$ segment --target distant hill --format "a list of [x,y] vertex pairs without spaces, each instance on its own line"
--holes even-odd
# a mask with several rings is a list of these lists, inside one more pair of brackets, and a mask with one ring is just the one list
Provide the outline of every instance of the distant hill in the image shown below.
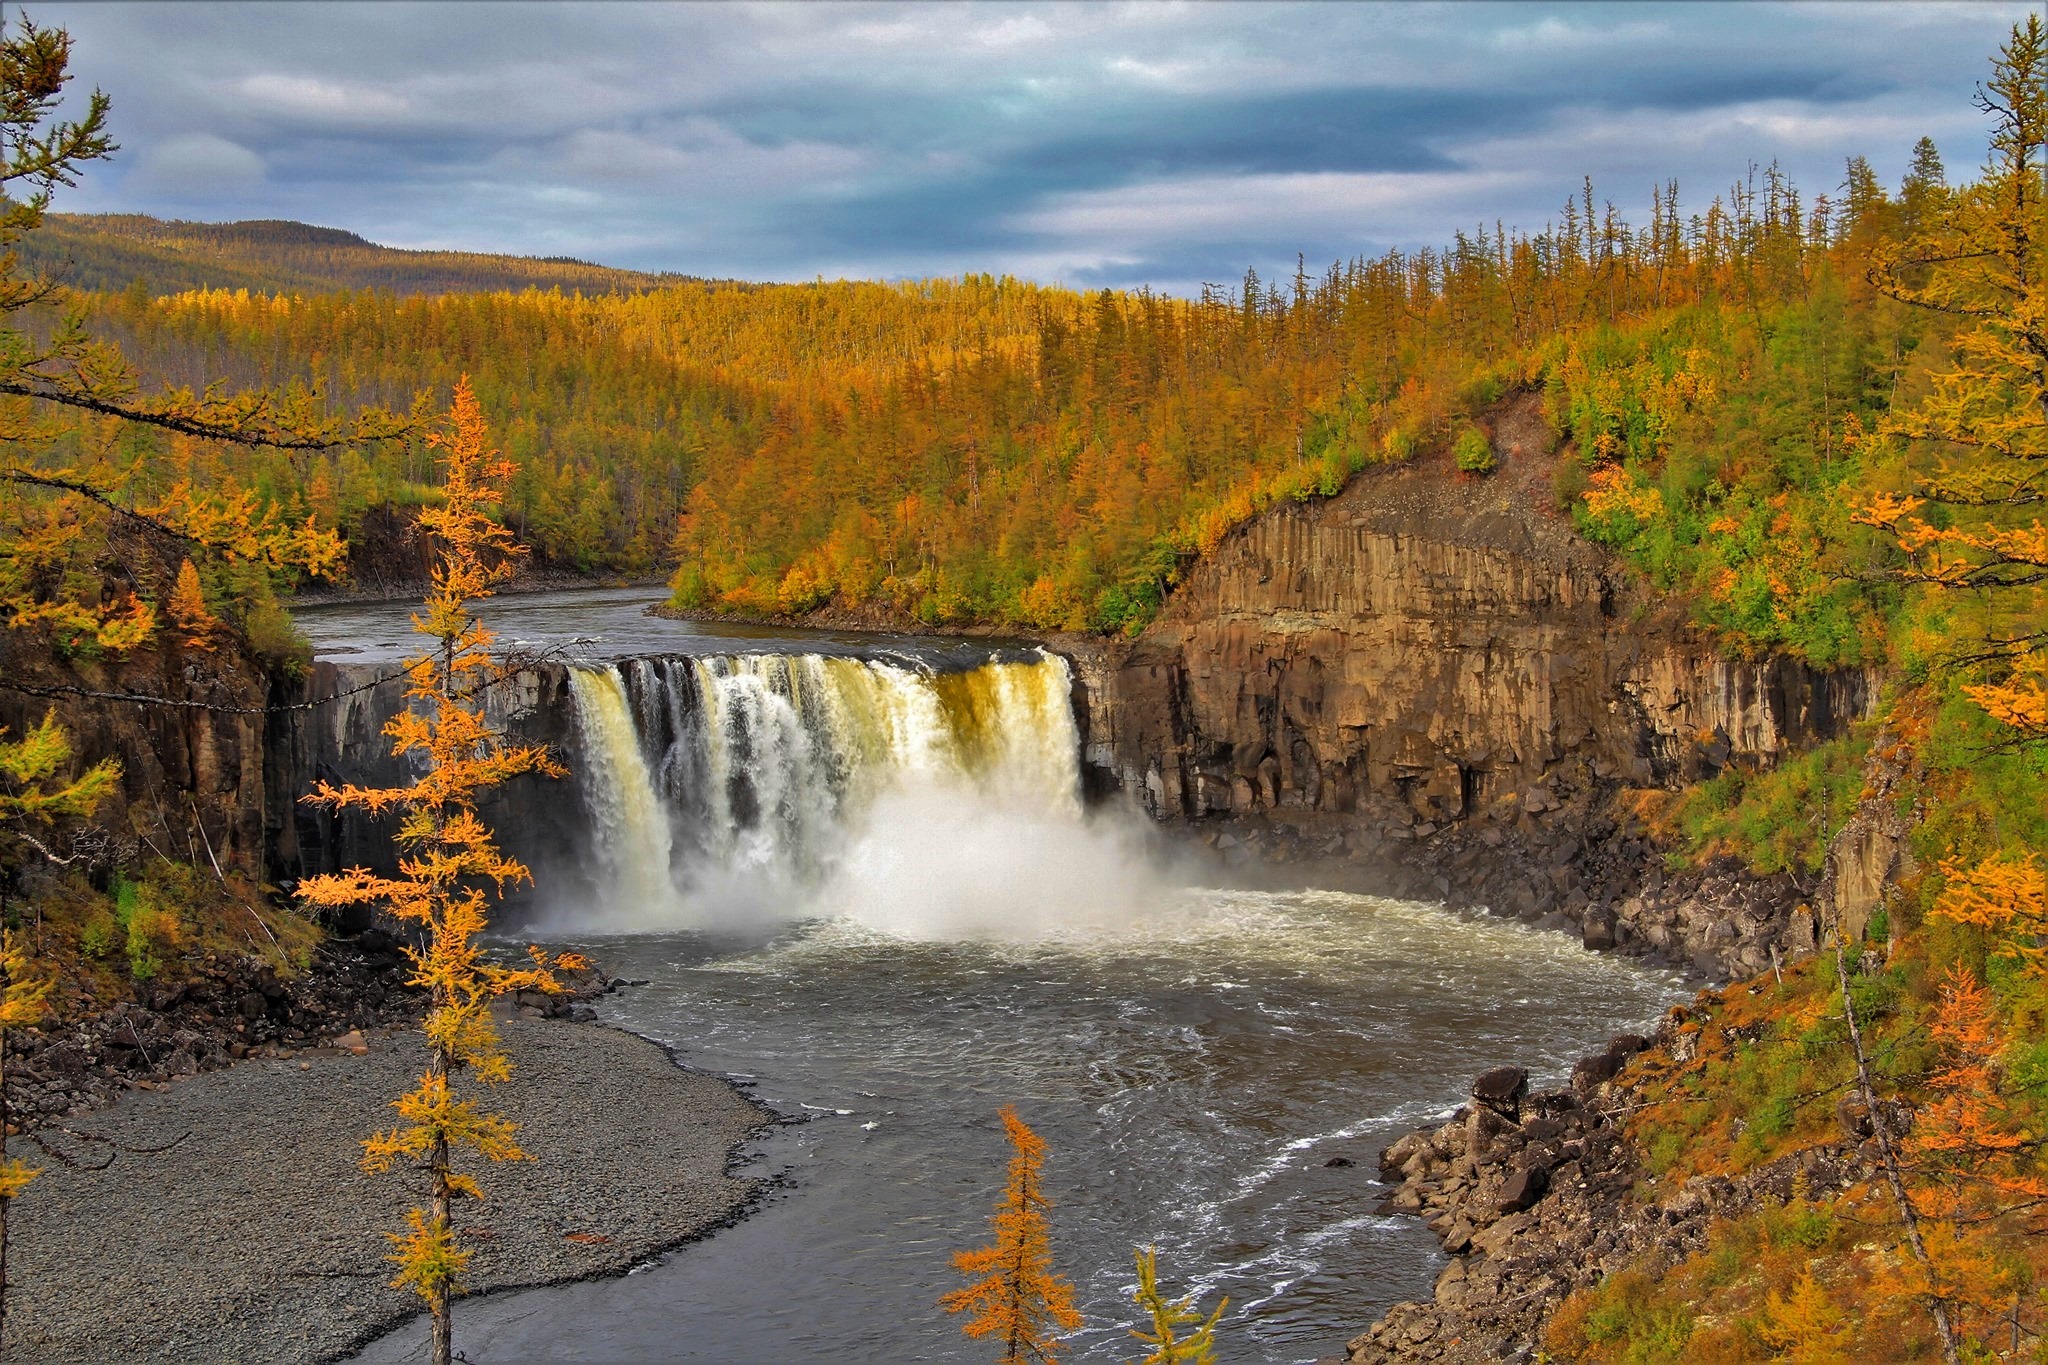
[[533,258],[468,252],[407,250],[381,246],[351,232],[280,220],[205,223],[168,220],[133,214],[54,214],[18,248],[27,266],[81,290],[114,292],[127,289],[140,279],[153,295],[205,288],[247,289],[261,292],[325,292],[340,289],[379,289],[401,294],[437,294],[556,288],[588,294],[641,292],[695,277],[622,270],[564,257]]

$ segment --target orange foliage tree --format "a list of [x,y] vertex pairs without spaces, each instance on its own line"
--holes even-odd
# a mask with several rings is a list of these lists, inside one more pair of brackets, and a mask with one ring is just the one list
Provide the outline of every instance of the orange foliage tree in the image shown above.
[[1941,1056],[1927,1083],[1927,1097],[1900,1146],[1928,1255],[1894,1263],[1878,1287],[1888,1297],[1942,1307],[1959,1341],[1984,1340],[1996,1322],[2010,1313],[2027,1283],[2022,1259],[2001,1254],[2000,1241],[2012,1216],[2048,1201],[2048,1182],[2041,1169],[2038,1140],[2002,1096],[2004,1041],[1993,996],[1968,968],[1950,967],[1929,1030]]
[[1057,1360],[1056,1334],[1076,1330],[1083,1320],[1073,1304],[1073,1285],[1053,1271],[1047,1214],[1052,1202],[1043,1193],[1041,1174],[1047,1144],[1017,1116],[1013,1107],[1005,1106],[999,1114],[1015,1153],[1009,1165],[1007,1183],[992,1220],[995,1238],[988,1246],[953,1254],[954,1267],[974,1282],[941,1298],[947,1313],[972,1313],[961,1329],[970,1338],[996,1337],[1004,1344],[998,1365],[1026,1365]]
[[422,757],[425,771],[410,787],[376,788],[320,783],[307,800],[327,807],[398,813],[399,876],[386,878],[363,868],[303,881],[300,896],[314,908],[377,905],[426,931],[425,946],[410,950],[413,983],[429,992],[428,1064],[415,1089],[394,1103],[404,1124],[365,1141],[365,1169],[384,1172],[401,1160],[420,1164],[428,1176],[430,1205],[410,1211],[407,1231],[392,1234],[399,1273],[394,1284],[412,1287],[430,1306],[436,1365],[452,1360],[450,1301],[471,1253],[455,1245],[453,1200],[481,1195],[475,1179],[454,1169],[454,1153],[466,1147],[489,1162],[524,1158],[511,1122],[456,1094],[454,1079],[464,1069],[485,1084],[504,1080],[511,1071],[489,1011],[493,997],[519,989],[559,990],[551,969],[582,965],[568,956],[552,960],[535,948],[532,967],[512,969],[487,961],[478,942],[490,899],[531,876],[524,865],[499,851],[475,807],[480,793],[521,774],[563,775],[544,748],[509,746],[487,721],[478,695],[502,676],[492,652],[493,633],[470,611],[507,573],[518,548],[490,512],[507,468],[488,447],[481,411],[466,380],[456,387],[447,432],[428,437],[445,458],[444,500],[419,514],[419,524],[439,545],[431,592],[413,627],[435,646],[407,663],[409,707],[385,725],[395,754]]
[[[2048,742],[2048,535],[2040,511],[2048,496],[2048,203],[2041,184],[2043,146],[2048,143],[2048,26],[2033,14],[2014,26],[1976,103],[1993,118],[1990,161],[1980,181],[1943,200],[1920,235],[1880,254],[1872,279],[1890,297],[1958,324],[1949,367],[1933,375],[1929,394],[1883,421],[1879,434],[1927,457],[1910,492],[1877,494],[1857,510],[1856,519],[1890,533],[1907,558],[1906,580],[1961,594],[1973,614],[1961,621],[1950,666],[1962,670],[1962,691],[2022,743]],[[1998,1059],[2004,1045],[1994,1000],[1971,972],[1952,968],[1931,1025],[1944,1059],[1929,1081],[1927,1102],[1901,1148],[1912,1189],[1897,1196],[1905,1223],[1925,1221],[1925,1249],[1901,1267],[1899,1290],[1930,1306],[1951,1361],[1968,1319],[2016,1302],[2022,1287],[1995,1249],[2008,1215],[2048,1199],[2035,1136],[2006,1108]],[[1992,950],[2037,975],[2048,962],[2039,938],[2048,928],[2048,881],[2037,853],[2006,850],[1979,861],[1945,858],[1935,915],[1987,932]]]

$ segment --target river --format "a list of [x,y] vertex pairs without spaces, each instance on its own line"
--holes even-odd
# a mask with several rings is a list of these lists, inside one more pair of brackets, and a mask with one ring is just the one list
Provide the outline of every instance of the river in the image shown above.
[[[1048,1141],[1054,1252],[1088,1321],[1070,1349],[1081,1361],[1134,1359],[1131,1248],[1154,1245],[1168,1292],[1229,1299],[1218,1356],[1234,1363],[1324,1359],[1392,1302],[1426,1294],[1442,1259],[1419,1222],[1377,1214],[1376,1152],[1404,1130],[1449,1111],[1478,1070],[1513,1060],[1551,1083],[1614,1032],[1647,1024],[1682,988],[1673,975],[1585,952],[1567,937],[1441,906],[1320,891],[1232,889],[1118,809],[1083,811],[1061,661],[987,643],[710,629],[637,617],[645,590],[500,599],[490,610],[505,637],[577,645],[584,799],[600,818],[598,896],[549,902],[527,931],[592,953],[615,974],[646,981],[604,1001],[606,1020],[669,1044],[688,1065],[735,1078],[786,1119],[744,1155],[774,1186],[747,1220],[625,1277],[469,1301],[457,1312],[458,1346],[472,1360],[988,1360],[935,1305],[956,1282],[949,1253],[982,1242],[1008,1154],[995,1113],[1009,1103]],[[357,658],[402,638],[403,609],[353,607],[306,614],[323,655]],[[364,1362],[424,1358],[418,1324],[364,1350]]]

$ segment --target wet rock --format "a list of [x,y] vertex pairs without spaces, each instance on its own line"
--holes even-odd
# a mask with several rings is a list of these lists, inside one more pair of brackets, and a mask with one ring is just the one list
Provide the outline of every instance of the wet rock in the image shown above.
[[1528,1071],[1519,1066],[1502,1066],[1485,1071],[1473,1083],[1471,1094],[1478,1103],[1508,1119],[1519,1123],[1522,1103],[1528,1092]]
[[1582,1092],[1589,1090],[1612,1079],[1621,1069],[1624,1060],[1609,1051],[1581,1058],[1574,1066],[1571,1077],[1573,1088]]

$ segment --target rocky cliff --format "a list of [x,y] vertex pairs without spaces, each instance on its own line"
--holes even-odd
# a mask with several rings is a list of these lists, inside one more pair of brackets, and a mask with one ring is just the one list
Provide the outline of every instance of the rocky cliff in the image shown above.
[[68,729],[80,765],[112,756],[122,762],[122,782],[85,831],[66,834],[62,856],[79,856],[88,865],[130,864],[151,855],[258,876],[265,866],[265,742],[272,681],[260,666],[229,642],[205,651],[165,643],[135,652],[117,663],[58,659],[25,633],[0,635],[0,668],[11,685],[0,689],[0,725],[11,739],[51,713]]
[[1761,764],[1838,731],[1868,705],[1872,683],[1862,672],[1818,673],[1787,659],[1734,659],[1635,584],[1622,564],[1577,536],[1552,509],[1549,437],[1532,395],[1506,403],[1493,424],[1501,470],[1487,479],[1458,474],[1443,455],[1363,474],[1336,498],[1280,506],[1235,532],[1188,576],[1158,620],[1134,643],[1074,651],[1094,783],[1124,790],[1163,821],[1217,821],[1220,840],[1344,859],[1399,891],[1467,895],[1532,918],[1558,912],[1587,927],[1589,941],[1635,943],[1721,971],[1766,965],[1773,946],[1810,943],[1812,929],[1779,905],[1746,930],[1649,902],[1665,890],[1646,847],[1625,849],[1626,831],[1602,813],[1613,791],[1696,779],[1734,761]]
[[[404,681],[394,667],[319,663],[284,698],[289,707],[271,716],[264,791],[271,875],[283,881],[360,865],[389,870],[395,856],[389,837],[390,821],[353,812],[333,813],[300,800],[318,779],[369,786],[407,786],[418,777],[408,760],[393,757],[381,727],[405,705]],[[515,744],[549,745],[569,762],[571,776],[558,782],[533,775],[521,776],[485,794],[478,807],[503,846],[540,872],[551,886],[579,885],[589,873],[578,853],[587,843],[585,806],[575,786],[576,754],[575,715],[566,664],[548,664],[518,671],[483,695],[486,717]]]

